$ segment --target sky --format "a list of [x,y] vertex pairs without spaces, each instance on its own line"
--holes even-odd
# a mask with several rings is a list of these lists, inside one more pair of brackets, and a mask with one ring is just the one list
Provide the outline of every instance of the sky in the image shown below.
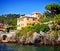
[[45,9],[45,6],[50,3],[55,3],[60,4],[60,0],[0,0],[0,15],[5,14],[32,14],[32,12],[37,12],[44,13]]

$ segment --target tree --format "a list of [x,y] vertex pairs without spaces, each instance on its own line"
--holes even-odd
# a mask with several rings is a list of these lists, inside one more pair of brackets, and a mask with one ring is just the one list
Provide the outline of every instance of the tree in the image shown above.
[[17,23],[17,18],[21,16],[18,14],[7,14],[5,15],[1,15],[0,18],[0,22],[1,20],[3,24],[14,25],[18,24]]
[[51,16],[54,17],[56,15],[54,14],[59,14],[60,12],[60,5],[55,3],[52,3],[47,5],[46,4],[45,9],[49,11],[50,14],[51,12]]
[[50,30],[48,26],[49,25],[43,24],[39,24],[39,23],[35,25],[35,30],[38,34],[40,31],[46,32]]
[[40,31],[46,32],[50,30],[47,24],[41,24],[40,27]]
[[5,32],[9,32],[11,30],[15,30],[16,28],[16,26],[14,26],[10,25],[12,26],[7,26],[7,29],[6,27]]
[[[8,25],[9,26],[13,26],[15,30],[17,26],[17,18],[20,17],[20,14],[7,14],[5,15],[1,15],[0,18],[0,22],[4,23],[3,24],[7,26]],[[8,29],[8,28],[7,27],[7,29]]]
[[60,22],[60,14],[57,14],[54,18],[55,22],[58,23]]
[[40,31],[40,24],[39,23],[35,25],[35,30],[38,34]]
[[50,16],[50,15],[49,11],[45,11],[44,14],[46,17]]
[[51,30],[56,30],[56,25],[54,23],[51,28],[53,29]]

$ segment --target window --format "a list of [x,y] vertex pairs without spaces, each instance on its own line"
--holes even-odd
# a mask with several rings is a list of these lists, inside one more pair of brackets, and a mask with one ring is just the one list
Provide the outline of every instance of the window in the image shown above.
[[35,18],[33,18],[33,21],[35,21]]
[[20,23],[19,26],[20,28]]
[[20,22],[20,20],[17,21]]
[[23,25],[24,27],[24,24]]
[[24,24],[21,24],[21,26],[24,26]]
[[29,18],[26,19],[29,20]]
[[24,21],[22,18],[21,21]]
[[17,26],[20,27],[20,24]]
[[5,35],[3,35],[3,40],[6,40],[7,36]]
[[19,21],[17,22],[24,21],[24,19],[19,19],[21,20],[17,20]]
[[20,20],[19,21],[20,23]]

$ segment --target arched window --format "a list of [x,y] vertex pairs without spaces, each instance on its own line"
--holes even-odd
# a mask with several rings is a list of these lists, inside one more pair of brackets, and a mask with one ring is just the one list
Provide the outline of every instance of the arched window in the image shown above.
[[5,35],[3,35],[3,40],[6,40],[7,36]]

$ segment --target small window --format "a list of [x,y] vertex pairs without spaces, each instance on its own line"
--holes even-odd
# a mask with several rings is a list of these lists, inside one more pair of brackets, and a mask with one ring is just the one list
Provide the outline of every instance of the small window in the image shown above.
[[35,21],[35,18],[33,18],[33,21]]
[[24,24],[23,25],[24,27]]
[[29,20],[29,18],[26,19]]
[[24,24],[21,24],[21,26],[24,26]]
[[22,18],[21,21],[24,21]]
[[23,26],[23,24],[20,25]]
[[20,28],[20,23],[19,26]]
[[17,21],[20,22],[20,20]]
[[20,23],[20,20],[19,21]]
[[17,26],[20,27],[20,24]]

